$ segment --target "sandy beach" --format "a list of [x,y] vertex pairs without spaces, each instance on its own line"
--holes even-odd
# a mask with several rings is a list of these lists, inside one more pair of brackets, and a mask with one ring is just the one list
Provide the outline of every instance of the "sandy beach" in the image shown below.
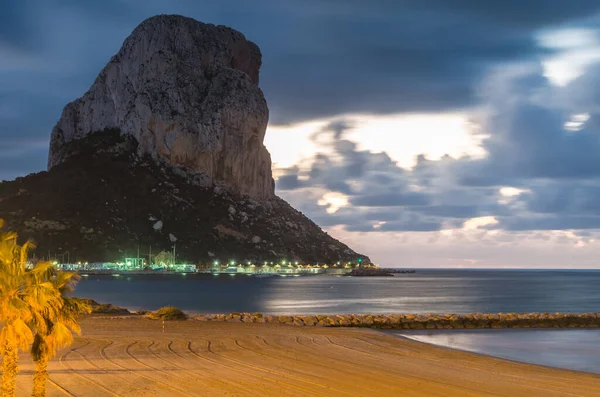
[[[267,324],[219,323],[194,321],[166,322],[166,332],[162,332],[161,322],[129,316],[117,319],[91,316],[82,320],[83,332],[69,349],[62,350],[49,366],[50,376],[48,396],[381,396],[600,396],[600,376],[517,363],[422,344],[371,330],[347,328],[314,328]],[[30,395],[33,365],[23,353],[18,381],[18,395]]]

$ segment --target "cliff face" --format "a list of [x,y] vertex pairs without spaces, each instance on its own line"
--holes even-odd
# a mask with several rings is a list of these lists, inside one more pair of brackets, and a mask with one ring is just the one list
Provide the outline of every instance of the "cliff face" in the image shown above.
[[268,118],[268,108],[262,92],[258,86],[261,55],[259,48],[240,33],[227,27],[205,24],[183,16],[161,15],[149,19],[140,24],[126,40],[120,50],[103,69],[92,86],[82,97],[67,105],[52,132],[48,165],[49,170],[64,162],[69,156],[68,143],[106,129],[119,129],[121,134],[135,137],[139,143],[138,154],[147,154],[157,160],[196,175],[206,185],[217,184],[236,194],[247,195],[260,200],[272,198],[274,194],[270,155],[263,144]]
[[5,218],[7,229],[17,231],[22,239],[30,239],[36,244],[36,256],[75,261],[114,261],[136,256],[139,248],[142,254],[172,249],[175,241],[179,260],[183,262],[209,264],[216,260],[222,262],[251,260],[256,263],[267,261],[295,260],[307,263],[355,262],[362,257],[365,264],[369,260],[328,235],[309,219],[280,198],[274,197],[267,200],[259,200],[233,193],[217,187],[205,187],[198,177],[158,162],[148,155],[140,156],[138,144],[134,138],[121,135],[118,130],[106,130],[66,144],[68,155],[64,162],[45,172],[34,174],[8,182],[0,182],[0,218]]
[[52,131],[48,171],[0,184],[0,218],[5,218],[6,226],[37,245],[36,255],[81,261],[116,260],[148,251],[170,250],[176,241],[178,258],[195,263],[236,260],[278,261],[285,259],[314,263],[357,261],[361,256],[323,231],[309,219],[274,194],[270,156],[263,144],[268,117],[267,104],[257,84],[262,55],[257,46],[232,29],[205,24],[179,16],[159,16],[148,19],[138,26],[103,70],[87,93],[64,108],[61,118]]

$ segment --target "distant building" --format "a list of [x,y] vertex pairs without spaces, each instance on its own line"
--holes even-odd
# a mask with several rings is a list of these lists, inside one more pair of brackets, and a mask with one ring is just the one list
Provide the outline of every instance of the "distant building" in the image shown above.
[[186,264],[172,264],[174,265],[167,266],[167,271],[180,272],[185,273],[196,272],[196,265]]

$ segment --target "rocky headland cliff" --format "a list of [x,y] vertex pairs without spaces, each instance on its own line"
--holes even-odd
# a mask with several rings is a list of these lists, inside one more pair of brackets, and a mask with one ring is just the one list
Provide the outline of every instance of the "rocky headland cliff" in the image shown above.
[[125,41],[122,47],[101,72],[89,90],[80,98],[67,105],[52,132],[48,165],[49,170],[65,161],[70,155],[68,143],[106,129],[119,129],[121,134],[137,138],[139,154],[148,154],[154,159],[182,169],[205,180],[206,185],[222,184],[232,191],[259,199],[273,198],[274,190],[270,156],[263,143],[268,121],[267,103],[258,85],[261,53],[257,45],[247,40],[241,33],[229,28],[201,23],[193,19],[172,15],[162,15],[148,19],[139,25]]
[[52,256],[65,260],[108,261],[136,255],[138,247],[144,253],[177,247],[177,256],[182,260],[199,263],[215,260],[295,260],[311,262],[355,261],[359,258],[368,259],[328,235],[306,217],[274,194],[270,155],[263,144],[268,118],[267,103],[258,85],[261,54],[258,46],[233,29],[203,23],[182,16],[160,15],[142,22],[125,41],[121,49],[102,70],[89,90],[80,98],[66,105],[58,122],[52,131],[48,163],[49,170],[0,184],[0,218],[5,218],[8,227],[37,243],[37,256]]

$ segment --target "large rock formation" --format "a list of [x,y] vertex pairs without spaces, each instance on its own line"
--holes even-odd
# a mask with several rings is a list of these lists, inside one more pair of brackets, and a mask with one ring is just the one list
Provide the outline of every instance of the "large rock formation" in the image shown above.
[[0,218],[5,218],[6,226],[37,245],[36,256],[67,261],[112,261],[147,253],[176,248],[178,260],[202,264],[235,260],[268,261],[295,260],[307,263],[330,263],[369,260],[328,235],[302,214],[274,195],[270,157],[262,143],[268,116],[266,101],[257,85],[260,62],[260,50],[235,30],[205,24],[179,16],[158,16],[143,22],[125,42],[121,50],[102,71],[88,92],[81,98],[67,105],[52,134],[48,171],[0,183]]
[[137,141],[131,137],[121,135],[118,130],[105,130],[67,144],[70,156],[49,171],[31,175],[8,182],[0,182],[0,218],[5,218],[7,228],[18,232],[23,239],[31,239],[36,245],[36,257],[54,258],[64,261],[115,261],[137,256],[139,250],[145,258],[149,252],[171,251],[175,242],[178,260],[200,264],[211,264],[215,259],[225,264],[231,260],[256,262],[285,260],[312,263],[356,262],[361,257],[366,264],[369,260],[325,233],[309,219],[278,197],[261,201],[216,187],[206,187],[196,178],[167,165],[157,162],[148,155],[140,155]]
[[263,143],[268,120],[268,108],[263,94],[258,85],[261,56],[259,48],[240,33],[227,27],[205,24],[190,18],[172,15],[161,15],[148,19],[139,25],[125,41],[122,47],[101,72],[92,86],[82,97],[67,105],[52,133],[48,165],[49,169],[65,161],[69,154],[65,144],[104,129],[119,129],[121,133],[135,137],[139,143],[140,154],[149,154],[154,158],[203,176],[206,184],[221,184],[234,192],[262,199],[273,197],[274,193],[270,156]]

